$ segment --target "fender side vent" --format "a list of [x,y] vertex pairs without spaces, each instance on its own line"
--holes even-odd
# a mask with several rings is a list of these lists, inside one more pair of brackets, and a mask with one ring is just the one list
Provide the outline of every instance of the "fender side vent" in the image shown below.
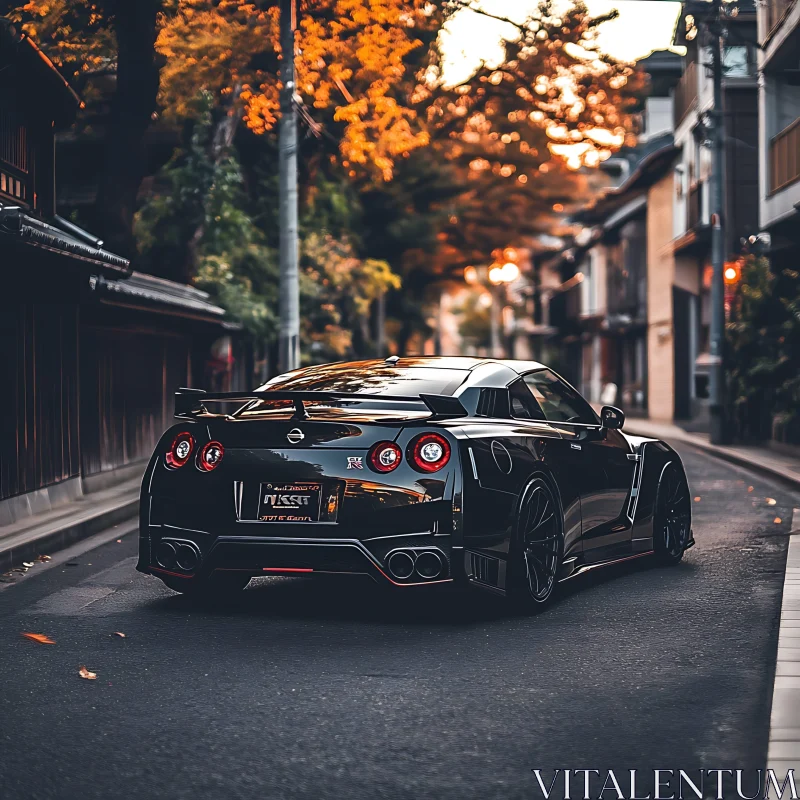
[[482,555],[470,551],[468,554],[469,561],[468,565],[469,575],[471,579],[479,583],[485,584],[490,586],[497,587],[499,580],[499,560]]
[[645,448],[643,444],[634,465],[632,480],[632,485],[626,515],[630,523],[634,522],[642,480],[644,462]]

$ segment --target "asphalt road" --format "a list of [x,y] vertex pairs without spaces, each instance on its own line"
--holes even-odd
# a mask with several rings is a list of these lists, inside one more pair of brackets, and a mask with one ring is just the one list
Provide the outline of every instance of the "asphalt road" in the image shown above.
[[[760,768],[764,766],[785,552],[796,495],[692,450],[684,450],[694,502],[696,546],[677,568],[659,568],[642,559],[572,580],[550,610],[530,618],[509,616],[497,599],[479,594],[435,591],[387,597],[359,581],[317,584],[307,579],[264,578],[252,584],[234,607],[200,610],[153,579],[134,572],[136,540],[133,534],[77,556],[77,565],[38,565],[16,585],[0,585],[0,798],[21,798],[226,798],[541,798],[532,769]],[[23,638],[21,632],[46,633],[56,644],[42,645]],[[78,677],[79,664],[98,674],[94,682]]]

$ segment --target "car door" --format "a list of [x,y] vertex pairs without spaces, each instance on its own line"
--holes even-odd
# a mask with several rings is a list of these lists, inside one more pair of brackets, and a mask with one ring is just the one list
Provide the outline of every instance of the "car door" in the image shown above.
[[584,556],[587,561],[599,561],[627,554],[631,547],[631,525],[625,514],[626,502],[633,481],[634,462],[627,458],[631,451],[624,437],[617,431],[601,427],[599,419],[587,401],[571,386],[549,369],[541,369],[523,375],[523,381],[541,408],[545,418],[569,443],[573,456],[582,466],[575,473],[575,478],[580,481],[578,490],[581,498],[581,524]]
[[564,518],[564,561],[582,552],[582,533],[580,487],[590,479],[586,460],[574,442],[569,441],[572,437],[554,428],[545,418],[543,412],[524,382],[520,378],[509,386],[510,411],[513,419],[519,421],[519,432],[525,432],[536,440],[541,436],[542,426],[546,426],[552,433],[546,438],[539,439],[540,450],[536,455],[550,467],[558,485]]

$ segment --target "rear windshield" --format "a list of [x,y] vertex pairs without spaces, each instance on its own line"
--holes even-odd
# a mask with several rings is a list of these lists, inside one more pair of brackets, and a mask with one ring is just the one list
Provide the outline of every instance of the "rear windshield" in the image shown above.
[[[420,393],[450,395],[461,385],[468,375],[468,371],[463,370],[423,367],[400,367],[371,362],[363,364],[334,364],[300,370],[276,377],[261,387],[259,391],[326,391],[352,394],[354,399],[322,401],[304,401],[305,410],[312,416],[321,415],[357,414],[369,410],[370,418],[399,418],[426,417],[431,413],[418,402],[401,400],[385,401],[357,400],[358,395],[373,394],[389,397],[418,397]],[[240,418],[290,415],[295,412],[291,401],[258,399],[235,414]]]
[[265,390],[300,391],[320,391],[417,397],[421,393],[451,395],[466,379],[469,371],[463,370],[423,367],[401,367],[371,363],[360,367],[352,364],[337,365],[333,364],[299,371],[274,378],[261,388]]

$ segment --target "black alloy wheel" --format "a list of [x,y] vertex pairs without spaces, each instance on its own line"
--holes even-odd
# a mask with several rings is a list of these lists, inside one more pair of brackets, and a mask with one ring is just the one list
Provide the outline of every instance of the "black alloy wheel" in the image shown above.
[[688,484],[683,471],[672,461],[665,468],[659,484],[653,527],[654,550],[660,562],[666,564],[677,564],[682,558],[690,538],[691,524],[691,505]]
[[544,478],[537,477],[530,482],[524,491],[517,519],[517,528],[509,557],[509,595],[514,603],[524,608],[536,609],[545,605],[554,593],[563,552],[563,520],[560,507],[550,486]]

